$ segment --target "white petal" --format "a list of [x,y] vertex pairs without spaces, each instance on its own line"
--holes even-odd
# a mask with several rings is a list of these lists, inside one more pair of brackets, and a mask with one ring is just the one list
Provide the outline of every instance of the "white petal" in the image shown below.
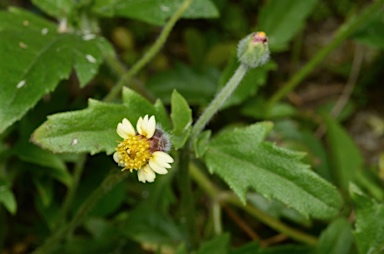
[[150,138],[152,137],[154,133],[156,128],[156,123],[155,118],[156,117],[152,116],[148,119],[148,115],[145,115],[144,118],[142,118],[140,117],[137,123],[137,125],[136,127],[139,134],[145,136],[146,138]]
[[151,116],[148,121],[147,126],[147,130],[146,128],[147,134],[146,138],[150,138],[154,135],[156,127],[156,123],[155,116]]
[[147,182],[153,182],[155,180],[156,176],[155,172],[147,165],[146,166],[139,170],[138,171],[138,177],[139,181],[143,182],[144,184],[147,180]]
[[167,174],[168,172],[166,168],[161,166],[162,165],[159,165],[154,161],[150,159],[148,163],[152,170],[159,174]]
[[122,122],[123,123],[119,123],[116,130],[119,136],[125,139],[126,139],[130,136],[134,136],[135,135],[135,131],[134,128],[130,122],[130,121],[125,118],[124,118]]
[[116,163],[119,163],[120,159],[119,153],[117,152],[116,151],[113,155],[113,158]]
[[155,159],[153,160],[169,163],[173,163],[174,161],[172,157],[168,154],[164,152],[160,151],[157,151],[153,153],[152,156]]

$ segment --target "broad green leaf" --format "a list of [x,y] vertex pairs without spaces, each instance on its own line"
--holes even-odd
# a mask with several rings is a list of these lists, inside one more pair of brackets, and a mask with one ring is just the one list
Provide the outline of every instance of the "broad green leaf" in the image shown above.
[[[120,16],[140,20],[155,25],[163,25],[168,18],[172,16],[184,1],[182,0],[164,0],[160,1],[156,0],[128,0],[130,1],[122,0],[95,0],[93,11],[100,15],[109,16]],[[214,4],[209,0],[194,0],[190,5],[186,11],[182,14],[182,18],[216,18],[219,14]]]
[[88,108],[81,110],[71,112],[59,113],[54,115],[48,116],[48,120],[41,125],[32,135],[32,141],[42,147],[51,151],[60,153],[69,152],[73,153],[88,152],[92,154],[98,153],[103,151],[109,154],[114,153],[118,140],[122,140],[116,133],[117,124],[121,122],[123,118],[127,118],[135,127],[138,118],[147,114],[156,116],[156,120],[165,127],[169,126],[168,119],[164,119],[163,112],[159,114],[159,107],[156,107],[139,95],[128,89],[123,89],[123,104],[115,104],[100,102],[90,98]]
[[344,218],[338,218],[329,225],[326,230],[323,231],[320,237],[318,245],[316,247],[316,254],[349,254],[351,250],[354,241],[352,232],[352,228],[349,222]]
[[363,159],[361,154],[357,147],[351,138],[343,128],[334,120],[330,117],[325,117],[327,127],[327,131],[326,135],[330,150],[330,156],[331,156],[335,174],[336,174],[338,183],[343,190],[347,190],[349,182],[354,180],[358,172],[361,168],[363,163]]
[[72,0],[59,0],[61,1],[53,0],[32,0],[33,4],[34,4],[40,8],[45,12],[53,16],[58,18],[67,17],[73,7],[73,6],[75,2]]
[[244,128],[235,129],[220,134],[210,141],[209,147],[204,157],[210,172],[218,174],[240,198],[242,202],[246,203],[246,192],[250,188],[267,198],[275,199],[307,216],[322,219],[333,217],[338,213],[342,203],[341,198],[335,187],[310,170],[308,165],[303,164],[300,160],[304,154],[277,147],[277,146],[263,140],[272,127],[272,123],[268,122],[263,122]]
[[217,70],[212,68],[204,71],[200,70],[195,70],[183,64],[177,64],[173,69],[156,74],[149,79],[147,85],[148,89],[153,93],[155,97],[160,98],[165,104],[169,104],[171,100],[171,95],[174,89],[175,89],[187,100],[189,104],[205,104],[209,102],[215,94],[219,78],[219,74]]
[[258,27],[267,34],[269,46],[272,51],[278,51],[285,50],[288,46],[288,44],[294,37],[305,25],[305,20],[313,10],[318,1],[316,0],[308,0],[304,1],[300,0],[281,0],[277,1],[267,1],[267,4],[262,9],[260,13]]
[[187,140],[191,130],[192,118],[192,112],[188,104],[184,98],[175,90],[174,90],[172,94],[171,103],[171,117],[173,125],[172,139],[172,143],[175,149],[179,149],[184,145]]
[[8,184],[5,181],[1,180],[0,181],[0,204],[2,204],[7,210],[7,211],[13,215],[16,213],[17,208],[17,204],[16,199]]
[[350,185],[350,193],[356,206],[356,216],[355,229],[354,233],[359,253],[365,253],[376,254],[383,253],[384,249],[384,203],[378,203],[368,197],[363,193],[354,185]]
[[211,240],[204,243],[202,245],[196,254],[224,254],[229,253],[229,241],[230,239],[229,234],[223,234],[216,237]]
[[76,72],[81,86],[85,86],[97,72],[98,68],[102,61],[102,50],[108,47],[106,42],[100,38],[89,38],[76,34],[58,34],[54,25],[41,18],[20,9],[11,9],[7,12],[0,11],[0,53],[2,60],[0,64],[1,89],[0,98],[0,133],[4,131],[7,127],[19,119],[41,99],[43,95],[55,89],[60,81],[68,78],[74,68]]

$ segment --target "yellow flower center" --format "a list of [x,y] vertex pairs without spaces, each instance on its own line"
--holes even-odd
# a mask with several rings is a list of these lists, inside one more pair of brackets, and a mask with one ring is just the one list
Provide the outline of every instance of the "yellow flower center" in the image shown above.
[[116,150],[118,152],[120,159],[119,163],[125,166],[122,171],[129,169],[131,171],[134,169],[138,170],[148,163],[148,161],[151,155],[149,150],[150,146],[149,140],[144,137],[140,135],[131,136],[121,142],[118,146]]

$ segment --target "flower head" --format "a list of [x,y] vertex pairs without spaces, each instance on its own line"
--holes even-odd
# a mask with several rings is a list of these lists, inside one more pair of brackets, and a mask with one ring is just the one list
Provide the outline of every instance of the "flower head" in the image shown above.
[[118,134],[124,140],[119,143],[113,156],[114,159],[119,166],[123,167],[122,171],[129,170],[131,171],[136,170],[138,171],[138,179],[142,182],[153,182],[156,177],[155,173],[160,174],[166,174],[168,173],[167,169],[171,167],[170,164],[175,160],[167,153],[171,148],[169,136],[160,126],[156,125],[156,121],[154,116],[149,117],[146,114],[143,119],[141,116],[138,120],[136,125],[137,133],[130,121],[125,118],[117,126],[116,130]]
[[269,55],[268,40],[264,32],[256,32],[247,36],[239,42],[237,55],[240,62],[252,68],[260,66],[266,63],[269,59]]

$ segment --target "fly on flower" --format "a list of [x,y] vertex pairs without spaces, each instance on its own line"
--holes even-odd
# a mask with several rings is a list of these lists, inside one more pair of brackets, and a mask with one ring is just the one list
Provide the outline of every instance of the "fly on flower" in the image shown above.
[[123,167],[122,171],[128,170],[132,171],[137,169],[139,182],[152,182],[156,179],[156,174],[166,174],[168,173],[167,169],[171,167],[170,163],[173,163],[173,158],[166,152],[169,152],[171,148],[171,144],[169,136],[160,126],[156,125],[156,121],[154,116],[149,117],[145,114],[144,118],[140,117],[136,124],[137,134],[130,121],[125,118],[117,126],[117,133],[124,140],[119,143],[113,156],[114,159],[119,166]]

